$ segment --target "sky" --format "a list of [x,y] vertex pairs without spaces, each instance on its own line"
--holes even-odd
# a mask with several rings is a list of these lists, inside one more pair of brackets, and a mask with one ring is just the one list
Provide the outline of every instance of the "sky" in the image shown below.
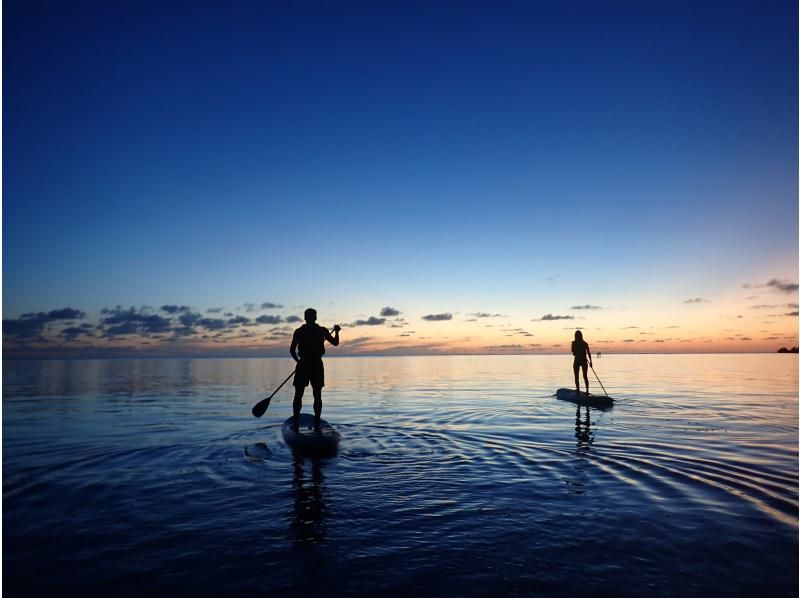
[[305,307],[316,307],[321,325],[344,327],[336,354],[564,353],[578,328],[596,352],[768,352],[798,344],[798,4],[778,1],[384,2],[114,2],[14,0],[3,3],[3,348],[5,357],[284,355]]

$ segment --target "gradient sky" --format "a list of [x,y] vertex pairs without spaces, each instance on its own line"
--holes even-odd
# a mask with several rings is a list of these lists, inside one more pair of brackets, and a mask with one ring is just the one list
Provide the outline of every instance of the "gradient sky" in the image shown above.
[[293,316],[314,305],[324,325],[343,324],[343,342],[337,353],[561,352],[578,327],[598,351],[771,351],[797,343],[798,217],[798,16],[795,2],[299,2],[68,2],[16,0],[3,5],[3,311],[5,356],[119,354],[285,354]]

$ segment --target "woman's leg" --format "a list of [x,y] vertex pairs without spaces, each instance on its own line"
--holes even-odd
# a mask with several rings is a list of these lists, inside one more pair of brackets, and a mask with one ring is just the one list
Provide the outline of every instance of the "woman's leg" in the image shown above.
[[581,367],[582,367],[584,380],[585,382],[587,396],[589,393],[588,369],[588,365],[587,363],[583,363]]
[[579,366],[576,362],[575,364],[574,362],[573,367],[575,381],[576,391],[580,393],[579,382]]

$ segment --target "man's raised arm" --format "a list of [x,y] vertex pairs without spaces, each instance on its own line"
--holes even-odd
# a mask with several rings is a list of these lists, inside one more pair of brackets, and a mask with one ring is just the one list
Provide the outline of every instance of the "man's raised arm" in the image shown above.
[[326,328],[325,339],[327,340],[334,346],[339,346],[339,332],[341,328],[338,324],[334,326],[334,335],[332,336],[329,331],[328,332]]

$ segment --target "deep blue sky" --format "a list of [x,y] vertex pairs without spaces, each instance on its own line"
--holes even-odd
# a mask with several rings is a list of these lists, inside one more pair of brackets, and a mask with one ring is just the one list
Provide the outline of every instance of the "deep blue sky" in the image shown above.
[[[621,305],[640,295],[711,296],[776,277],[797,281],[797,3],[788,2],[195,2],[26,2],[4,2],[3,37],[3,317],[70,306],[94,314],[104,307],[175,303],[231,309],[247,301],[331,305],[340,319],[373,314],[382,305],[402,304],[410,312],[519,308],[537,302],[545,312],[576,301]],[[580,292],[547,287],[551,277],[569,277]]]

